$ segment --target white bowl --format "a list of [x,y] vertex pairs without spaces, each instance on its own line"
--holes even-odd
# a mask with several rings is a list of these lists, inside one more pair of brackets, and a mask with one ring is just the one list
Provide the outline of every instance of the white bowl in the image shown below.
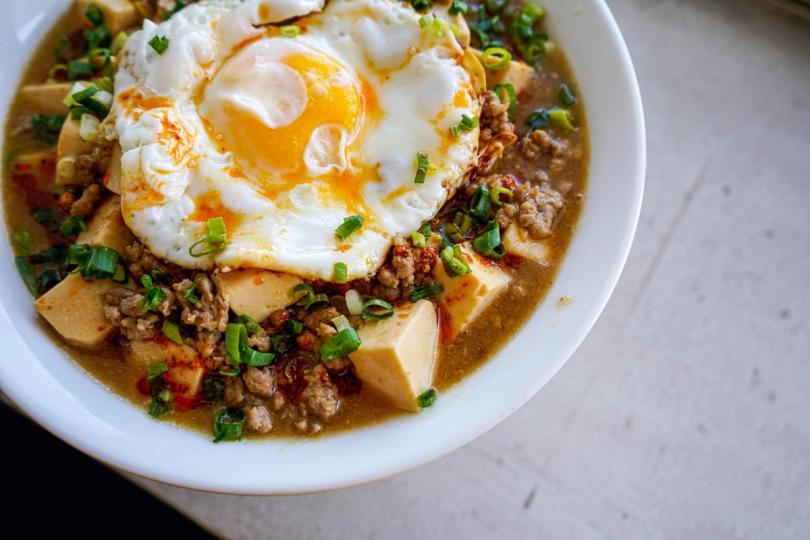
[[[209,436],[153,420],[145,412],[105,389],[74,363],[37,325],[30,297],[16,273],[8,241],[0,241],[0,270],[6,281],[0,289],[0,333],[5,353],[0,364],[0,389],[24,411],[53,434],[86,453],[113,466],[160,481],[198,489],[242,494],[289,494],[344,487],[392,475],[447,454],[481,435],[514,412],[543,386],[569,358],[591,328],[609,298],[625,262],[637,224],[644,184],[645,146],[642,106],[633,67],[618,27],[603,0],[547,0],[549,32],[567,54],[586,105],[591,141],[591,168],[587,198],[577,230],[552,289],[527,324],[492,360],[440,397],[432,408],[378,425],[315,440],[287,441],[267,440],[213,445]],[[70,0],[6,0],[0,20],[0,47],[8,53],[0,56],[0,120],[5,123],[6,109],[29,53],[36,48],[40,37],[70,4]],[[555,299],[570,294],[575,301],[564,309],[555,308]]]

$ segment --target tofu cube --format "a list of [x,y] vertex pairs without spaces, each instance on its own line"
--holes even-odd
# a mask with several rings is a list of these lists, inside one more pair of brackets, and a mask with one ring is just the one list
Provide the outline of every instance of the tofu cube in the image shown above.
[[203,361],[199,356],[196,350],[186,345],[181,345],[161,337],[156,339],[132,341],[127,347],[127,361],[132,364],[141,366],[145,369],[148,365],[158,363],[166,363],[169,368],[164,377],[170,384],[171,389],[177,394],[188,397],[194,396],[199,393],[204,375],[207,371]]
[[460,276],[449,275],[440,261],[433,270],[434,277],[444,286],[444,292],[438,296],[438,301],[444,309],[450,321],[450,338],[454,337],[460,333],[468,323],[475,319],[505,289],[511,278],[509,274],[497,266],[483,259],[466,244],[459,246],[471,269],[470,273]]
[[80,124],[79,120],[66,119],[60,132],[57,147],[57,161],[68,156],[77,156],[89,153],[93,148],[93,144],[82,139],[80,135]]
[[494,71],[490,70],[486,70],[487,78],[487,86],[491,90],[495,85],[509,83],[513,85],[516,95],[520,94],[529,82],[534,70],[531,66],[519,60],[513,59],[506,69],[498,70]]
[[219,287],[229,297],[230,307],[237,315],[247,315],[258,321],[264,321],[272,312],[290,305],[293,301],[292,291],[294,287],[303,282],[299,277],[287,274],[257,269],[242,269],[218,275]]
[[128,0],[76,0],[75,7],[75,17],[79,20],[81,25],[86,27],[91,25],[85,15],[88,8],[91,4],[96,4],[101,10],[103,14],[104,20],[103,24],[109,29],[113,36],[120,31],[130,28],[139,24],[140,20],[139,14],[134,4]]
[[72,86],[70,82],[58,83],[30,84],[21,87],[18,94],[22,103],[32,112],[52,116],[64,116],[68,114],[68,108],[63,102],[64,98],[68,95]]
[[397,308],[392,316],[386,319],[367,323],[357,331],[362,343],[359,349],[350,355],[360,380],[381,392],[395,405],[404,410],[418,412],[417,397],[431,386],[435,365],[439,330],[435,306],[428,299],[420,301]]
[[534,261],[542,265],[548,265],[551,259],[552,249],[548,239],[535,239],[530,236],[526,230],[520,227],[516,223],[512,223],[506,230],[502,237],[502,241],[508,254],[519,256],[525,259]]
[[12,161],[11,173],[15,176],[22,176],[45,180],[47,184],[51,184],[53,175],[55,170],[56,154],[53,150],[43,150],[39,151],[26,152],[14,155]]
[[108,247],[123,255],[126,247],[135,241],[135,237],[125,223],[121,212],[120,197],[114,195],[106,200],[97,210],[88,224],[88,230],[80,233],[76,242]]
[[81,348],[94,349],[103,345],[116,329],[104,316],[103,307],[103,297],[116,284],[109,280],[85,280],[78,274],[70,274],[61,282],[37,299],[34,304],[38,313],[47,320],[66,342]]
[[110,162],[103,178],[103,183],[106,188],[112,192],[119,195],[121,194],[121,166],[122,150],[118,141],[116,141],[113,145],[110,157]]

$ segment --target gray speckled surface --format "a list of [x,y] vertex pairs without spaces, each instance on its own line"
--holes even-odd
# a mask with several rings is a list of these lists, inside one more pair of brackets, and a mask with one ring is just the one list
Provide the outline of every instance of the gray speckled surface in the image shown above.
[[645,102],[649,140],[648,187],[638,235],[627,269],[606,311],[582,347],[552,382],[518,413],[479,440],[437,462],[388,480],[340,492],[285,498],[253,498],[203,494],[138,480],[142,485],[219,534],[233,538],[805,538],[810,537],[810,203],[810,25],[752,0],[615,0],[610,2],[634,57]]

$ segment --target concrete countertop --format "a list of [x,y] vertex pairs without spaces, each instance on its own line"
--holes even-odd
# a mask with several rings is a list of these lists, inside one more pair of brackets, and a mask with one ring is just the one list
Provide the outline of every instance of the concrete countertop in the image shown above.
[[432,464],[388,480],[339,492],[286,498],[255,498],[202,494],[137,479],[139,483],[216,533],[231,538],[640,538],[810,538],[810,23],[791,17],[758,0],[610,0],[638,70],[647,119],[649,150],[648,185],[638,235],[627,267],[610,304],[585,343],[551,383],[509,420],[463,449]]

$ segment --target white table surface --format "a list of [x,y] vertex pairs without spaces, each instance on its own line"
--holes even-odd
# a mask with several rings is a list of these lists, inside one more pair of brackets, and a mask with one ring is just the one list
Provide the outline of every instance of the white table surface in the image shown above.
[[306,496],[253,498],[204,494],[139,480],[140,484],[217,534],[231,538],[396,538],[641,538],[810,538],[810,23],[791,18],[757,0],[612,0],[611,5],[627,39],[639,76],[649,132],[648,185],[638,235],[627,267],[610,304],[585,343],[552,382],[514,416],[477,441],[439,461],[391,479],[343,491]]

